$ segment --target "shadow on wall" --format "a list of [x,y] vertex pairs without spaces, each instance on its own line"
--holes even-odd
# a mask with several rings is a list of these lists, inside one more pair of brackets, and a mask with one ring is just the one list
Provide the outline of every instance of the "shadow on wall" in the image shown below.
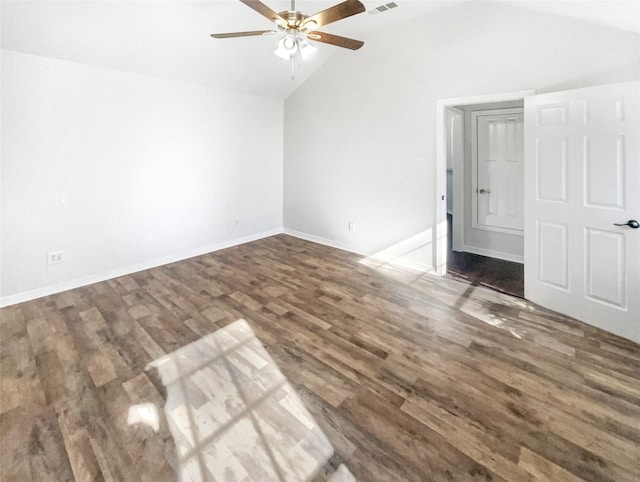
[[[343,463],[335,471],[331,463],[327,463],[335,452],[329,441],[245,320],[238,320],[229,325],[149,364],[146,369],[156,368],[167,391],[164,414],[175,443],[178,467],[174,467],[181,481],[240,480],[307,481],[323,471],[331,482],[356,480]],[[144,423],[157,431],[160,424],[157,410],[154,404],[141,404],[129,408],[129,424]]]

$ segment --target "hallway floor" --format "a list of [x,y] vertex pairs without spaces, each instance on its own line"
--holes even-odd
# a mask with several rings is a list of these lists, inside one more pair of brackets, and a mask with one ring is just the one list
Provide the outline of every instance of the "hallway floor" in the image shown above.
[[524,265],[519,263],[469,253],[449,251],[447,273],[451,277],[464,280],[476,286],[485,286],[500,292],[523,298],[524,294]]
[[449,249],[447,261],[447,275],[453,278],[466,281],[475,286],[484,286],[509,295],[524,298],[524,264],[517,263],[466,252],[456,252],[452,250],[452,217],[448,215],[449,233],[448,231]]

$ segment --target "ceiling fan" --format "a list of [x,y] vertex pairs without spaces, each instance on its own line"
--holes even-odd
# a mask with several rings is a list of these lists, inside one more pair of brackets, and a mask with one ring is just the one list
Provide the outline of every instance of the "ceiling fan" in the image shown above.
[[294,75],[295,65],[316,49],[309,40],[333,45],[353,50],[357,50],[363,46],[364,42],[316,30],[314,29],[366,11],[364,5],[358,0],[347,0],[315,14],[309,16],[295,9],[295,0],[291,0],[291,6],[290,10],[277,13],[259,0],[239,0],[276,24],[278,30],[264,30],[211,34],[211,37],[219,39],[253,36],[271,35],[280,32],[285,32],[285,36],[278,42],[278,48],[273,52],[280,58],[291,61],[292,79]]

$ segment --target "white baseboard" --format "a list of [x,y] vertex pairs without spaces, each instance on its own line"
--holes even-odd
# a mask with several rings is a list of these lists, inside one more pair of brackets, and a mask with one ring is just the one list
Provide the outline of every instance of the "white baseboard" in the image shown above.
[[350,252],[359,255],[366,256],[365,253],[358,252],[354,250],[351,246],[334,241],[329,239],[306,233],[286,228],[284,228],[283,233],[289,235],[302,239],[338,249]]
[[266,231],[198,248],[185,252],[171,255],[120,268],[106,272],[87,276],[27,291],[6,296],[0,298],[0,307],[4,307],[77,288],[157,267],[209,253],[283,233],[282,227],[275,229]]
[[433,266],[409,260],[405,260],[399,257],[391,259],[384,256],[369,255],[355,250],[349,246],[326,238],[286,228],[282,231],[286,234],[302,239],[338,249],[362,256],[366,256],[370,261],[369,265],[381,264],[389,264],[422,272],[434,272]]
[[512,254],[475,247],[467,245],[464,245],[462,251],[489,257],[496,258],[521,264],[524,264],[524,257]]
[[435,275],[435,270],[432,265],[399,258],[390,259],[386,259],[374,256],[372,256],[367,259],[371,260],[371,264],[379,263],[381,265],[391,265],[402,268],[406,268],[414,271],[426,273],[434,273]]

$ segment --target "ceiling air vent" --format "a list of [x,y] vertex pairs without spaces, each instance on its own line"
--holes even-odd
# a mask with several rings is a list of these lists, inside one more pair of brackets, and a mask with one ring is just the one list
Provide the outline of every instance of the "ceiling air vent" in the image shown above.
[[383,4],[379,6],[368,11],[369,14],[375,15],[398,7],[398,5],[394,2],[390,2],[392,3]]

